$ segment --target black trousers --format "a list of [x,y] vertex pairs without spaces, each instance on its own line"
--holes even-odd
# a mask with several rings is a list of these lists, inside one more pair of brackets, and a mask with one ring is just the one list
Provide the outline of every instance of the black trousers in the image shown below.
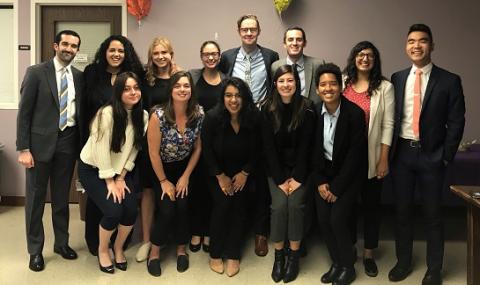
[[269,232],[270,218],[270,208],[271,200],[268,183],[267,175],[263,163],[259,162],[256,170],[249,176],[249,180],[252,179],[253,184],[248,192],[249,216],[248,218],[253,228],[255,234],[258,235],[267,236]]
[[326,202],[320,195],[317,189],[315,189],[315,197],[317,213],[317,218],[327,246],[328,251],[333,263],[343,267],[351,268],[354,264],[353,249],[353,245],[351,237],[351,227],[349,223],[353,206],[354,208],[357,192],[356,186],[353,186],[347,190],[333,203]]
[[399,141],[391,169],[395,199],[396,215],[396,253],[399,264],[404,267],[410,266],[412,259],[413,237],[413,216],[414,194],[415,190],[420,191],[422,198],[422,208],[426,224],[425,229],[427,233],[427,265],[430,270],[440,270],[443,264],[444,246],[444,241],[443,222],[441,210],[442,198],[442,188],[444,183],[445,167],[442,161],[433,161],[424,153],[420,147],[411,147],[407,140],[399,139]]
[[[175,201],[171,201],[166,193],[161,201],[162,191],[161,186],[157,178],[153,180],[153,190],[155,194],[156,208],[156,215],[150,239],[152,243],[157,246],[160,246],[167,243],[169,235],[173,233],[174,241],[177,245],[187,244],[190,240],[188,203],[188,196],[183,198],[177,197]],[[181,161],[168,163],[163,163],[164,171],[169,181],[175,185],[184,172],[189,160],[189,157]],[[196,191],[191,186],[189,182],[189,192]]]
[[209,236],[210,218],[212,210],[212,197],[208,181],[209,177],[204,159],[201,157],[192,175],[192,183],[195,190],[190,193],[189,201],[190,207],[190,229],[192,235],[203,236]]
[[248,192],[252,186],[252,182],[249,178],[243,190],[234,194],[233,196],[226,196],[220,188],[215,177],[209,177],[209,183],[213,200],[213,206],[210,225],[210,254],[211,258],[220,258],[225,257],[229,259],[240,259],[244,236],[247,215],[248,201]]
[[[360,192],[361,204],[360,209],[363,215],[363,223],[364,245],[364,249],[374,249],[378,247],[380,226],[382,214],[381,207],[381,196],[383,181],[383,179],[378,179],[375,177],[371,179],[365,179],[359,190]],[[351,217],[351,229],[353,245],[357,242],[357,220],[358,214],[357,207],[354,206]]]

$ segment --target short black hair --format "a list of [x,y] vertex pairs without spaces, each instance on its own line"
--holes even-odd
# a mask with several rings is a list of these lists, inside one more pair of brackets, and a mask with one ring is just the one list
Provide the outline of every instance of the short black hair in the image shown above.
[[63,35],[70,35],[78,38],[79,39],[78,48],[80,48],[81,40],[81,39],[78,33],[72,30],[63,30],[59,32],[58,32],[55,37],[54,40],[54,44],[55,42],[58,46],[60,43],[62,34]]
[[286,43],[286,38],[287,32],[294,30],[296,30],[301,31],[302,35],[302,37],[305,43],[307,42],[306,34],[304,30],[302,30],[304,29],[298,26],[292,26],[294,27],[290,27],[286,29],[284,33],[283,42]]
[[422,32],[426,33],[429,37],[430,41],[430,43],[433,43],[433,38],[432,33],[430,27],[425,24],[421,23],[417,24],[413,24],[412,26],[410,26],[407,36],[411,33],[414,32]]
[[342,86],[342,75],[341,71],[339,67],[333,63],[324,63],[319,66],[318,67],[315,72],[315,81],[316,87],[318,87],[320,80],[320,76],[326,73],[330,73],[335,75],[337,83]]

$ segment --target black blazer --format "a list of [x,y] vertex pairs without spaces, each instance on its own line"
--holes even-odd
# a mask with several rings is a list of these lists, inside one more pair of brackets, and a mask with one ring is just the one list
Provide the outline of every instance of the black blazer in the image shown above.
[[[49,161],[54,155],[59,130],[58,126],[59,118],[59,102],[57,84],[53,59],[46,62],[31,66],[27,70],[21,86],[21,97],[17,117],[17,150],[30,149],[33,156],[36,161]],[[81,125],[82,121],[79,118],[81,110],[80,105],[84,83],[83,79],[82,72],[72,66],[71,68],[75,87],[75,95],[76,121],[79,130],[83,127]],[[80,146],[76,145],[74,149],[78,152]]]
[[[443,69],[433,65],[425,93],[420,116],[420,139],[423,151],[428,155],[432,162],[452,162],[463,135],[465,120],[465,105],[463,91],[460,77]],[[403,112],[405,89],[407,78],[411,67],[393,74],[391,80],[394,86],[395,94],[395,121],[394,134],[392,144],[391,157],[394,157],[397,143],[399,137]]]
[[[202,155],[206,163],[209,175],[214,176],[224,172],[224,167],[222,164],[222,157],[224,142],[224,132],[226,127],[226,123],[223,117],[223,111],[217,106],[208,111],[203,122],[201,135],[202,147]],[[240,127],[242,131],[247,131],[249,134],[248,151],[247,149],[248,157],[247,162],[241,169],[250,174],[254,171],[260,155],[261,148],[259,147],[260,143],[260,137],[259,133],[260,129],[260,117],[259,112],[255,107],[247,121],[247,123],[241,123]]]
[[[219,65],[219,69],[225,74],[229,76],[232,76],[236,58],[240,50],[240,47],[232,48],[222,53]],[[270,93],[272,86],[272,80],[271,65],[279,59],[279,54],[272,50],[258,45],[263,57],[267,74],[267,97]]]
[[315,135],[315,143],[313,161],[313,178],[315,182],[315,189],[322,184],[328,183],[331,191],[335,196],[339,197],[357,182],[367,176],[368,164],[367,133],[364,111],[342,95],[341,97],[340,112],[337,122],[334,138],[334,142],[331,167],[327,168],[323,145],[324,141],[323,137],[324,131],[324,118],[321,112],[323,103],[318,103],[315,108],[317,113],[317,121]]

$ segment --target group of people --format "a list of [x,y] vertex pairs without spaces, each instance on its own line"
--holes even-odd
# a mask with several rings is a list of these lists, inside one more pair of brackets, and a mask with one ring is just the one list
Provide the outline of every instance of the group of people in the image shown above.
[[427,234],[427,271],[421,284],[441,284],[444,241],[440,206],[445,167],[452,161],[463,134],[465,106],[460,77],[432,64],[433,38],[430,28],[423,24],[412,25],[407,33],[406,52],[413,66],[393,74],[391,81],[383,77],[379,50],[370,42],[364,40],[353,47],[343,71],[336,65],[305,55],[306,33],[301,27],[290,27],[283,34],[287,57],[279,60],[279,53],[256,44],[261,30],[256,15],[243,15],[237,23],[242,46],[222,52],[216,41],[205,41],[200,48],[201,69],[184,70],[175,64],[172,43],[165,37],[154,38],[148,50],[148,63],[143,67],[131,42],[123,36],[112,35],[102,43],[93,62],[82,73],[70,65],[80,47],[80,36],[72,30],[59,31],[54,42],[55,57],[51,60],[28,68],[22,85],[17,124],[17,145],[20,163],[26,167],[26,232],[31,271],[44,270],[42,217],[47,184],[50,180],[55,238],[54,251],[67,259],[77,259],[77,253],[68,246],[68,192],[78,154],[78,176],[88,195],[85,236],[90,252],[98,257],[99,270],[108,273],[128,268],[124,252],[140,207],[143,241],[136,255],[137,262],[146,261],[148,273],[161,276],[160,254],[167,243],[176,244],[177,270],[182,273],[190,267],[187,246],[192,253],[202,249],[210,254],[210,270],[232,277],[239,272],[245,234],[250,228],[255,234],[255,254],[265,256],[268,252],[267,235],[273,243],[275,257],[271,275],[274,282],[295,280],[299,272],[299,258],[306,253],[304,239],[317,220],[331,259],[331,268],[321,276],[321,283],[350,284],[356,279],[356,198],[361,197],[364,233],[363,263],[366,275],[374,277],[379,273],[373,256],[379,240],[382,180],[390,173],[392,177],[396,211],[396,247],[397,263],[388,274],[392,282],[404,280],[412,270],[412,207],[415,190],[422,192]]

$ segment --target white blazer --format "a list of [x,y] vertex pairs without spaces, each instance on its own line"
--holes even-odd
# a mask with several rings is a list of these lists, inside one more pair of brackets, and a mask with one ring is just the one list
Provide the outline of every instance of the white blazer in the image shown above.
[[370,104],[370,114],[368,128],[368,179],[372,178],[376,176],[376,166],[378,161],[379,161],[381,149],[381,144],[391,146],[394,127],[394,91],[393,86],[388,80],[382,80],[381,85],[372,93]]

